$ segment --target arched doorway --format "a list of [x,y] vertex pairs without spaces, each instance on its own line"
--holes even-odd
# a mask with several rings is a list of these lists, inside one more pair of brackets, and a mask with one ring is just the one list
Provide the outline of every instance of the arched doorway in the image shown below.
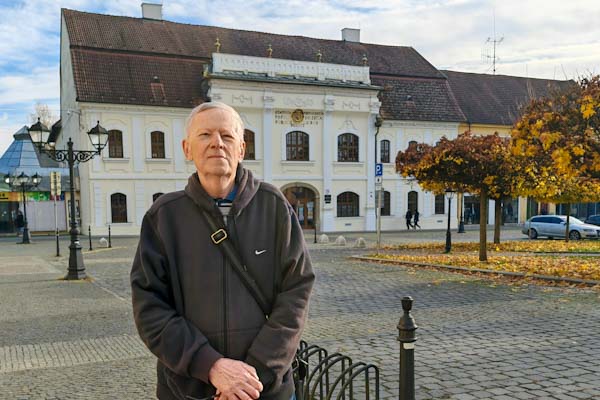
[[303,229],[314,229],[317,218],[317,209],[316,211],[317,204],[315,191],[308,187],[304,186],[300,186],[300,184],[293,184],[283,188],[283,192],[286,198],[292,206],[298,217],[299,222]]

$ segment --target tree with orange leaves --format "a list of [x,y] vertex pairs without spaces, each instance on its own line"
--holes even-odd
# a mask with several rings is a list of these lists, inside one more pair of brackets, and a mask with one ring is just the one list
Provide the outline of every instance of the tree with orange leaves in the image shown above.
[[530,103],[512,131],[510,149],[521,178],[517,183],[517,191],[542,201],[567,204],[567,223],[565,227],[565,235],[567,242],[570,236],[569,225],[570,203],[600,201],[600,76],[584,78],[566,90],[553,92],[549,97],[534,100]]
[[412,144],[406,151],[398,153],[396,160],[396,171],[405,177],[414,176],[422,188],[439,194],[449,188],[462,193],[467,192],[478,194],[480,198],[480,242],[479,257],[480,261],[487,261],[487,251],[486,247],[487,237],[486,225],[487,221],[487,204],[489,198],[496,200],[496,239],[499,243],[499,226],[501,218],[500,199],[515,194],[515,182],[513,165],[508,150],[508,139],[500,137],[497,133],[493,135],[479,136],[472,135],[470,132],[466,132],[451,140],[444,137],[433,147],[426,144]]

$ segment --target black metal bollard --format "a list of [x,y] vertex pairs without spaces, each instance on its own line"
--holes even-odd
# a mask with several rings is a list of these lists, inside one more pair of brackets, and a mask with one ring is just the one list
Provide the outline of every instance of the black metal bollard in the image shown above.
[[93,250],[92,245],[91,227],[91,226],[88,225],[88,231],[89,247],[89,251],[91,251]]
[[55,232],[56,248],[56,257],[60,257],[60,253],[59,236],[59,231],[57,227]]
[[109,223],[108,228],[108,247],[110,248],[112,247],[111,238],[111,227]]
[[415,332],[418,327],[410,313],[412,307],[413,299],[409,296],[402,297],[402,306],[404,313],[400,319],[397,327],[399,332],[398,340],[400,343],[399,378],[399,400],[415,400],[414,365],[414,350],[415,346],[414,342],[417,340]]

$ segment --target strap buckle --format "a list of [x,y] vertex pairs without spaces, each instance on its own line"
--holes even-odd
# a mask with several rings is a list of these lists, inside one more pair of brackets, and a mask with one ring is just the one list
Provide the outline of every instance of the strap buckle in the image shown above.
[[218,230],[211,234],[211,238],[214,244],[218,245],[228,237],[227,232],[222,228]]

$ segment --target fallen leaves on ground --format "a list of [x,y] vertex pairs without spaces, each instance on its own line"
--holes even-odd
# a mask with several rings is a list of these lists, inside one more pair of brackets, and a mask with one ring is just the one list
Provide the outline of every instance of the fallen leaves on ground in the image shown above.
[[[600,253],[600,241],[571,241],[567,242],[563,240],[528,240],[524,241],[507,241],[499,244],[489,243],[487,245],[488,251],[497,252],[548,252],[559,253],[563,252],[572,253]],[[438,250],[443,251],[445,246],[444,242],[426,242],[424,243],[412,243],[389,246],[385,246],[383,250]],[[452,252],[478,251],[479,247],[479,242],[456,242],[452,244]]]
[[475,269],[484,269],[498,271],[517,272],[529,275],[540,275],[600,281],[600,258],[594,257],[559,257],[545,256],[531,257],[509,256],[493,256],[486,262],[480,262],[476,254],[453,254],[447,255],[443,254],[417,255],[382,253],[368,255],[383,260],[390,260],[400,262],[404,261],[414,263],[435,264],[457,266]]

